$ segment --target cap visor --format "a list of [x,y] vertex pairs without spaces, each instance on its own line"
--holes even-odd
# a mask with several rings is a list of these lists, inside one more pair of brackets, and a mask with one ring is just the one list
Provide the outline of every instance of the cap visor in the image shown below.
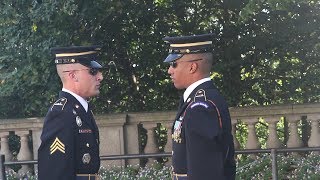
[[103,68],[102,65],[101,66],[98,62],[94,61],[91,61],[90,63],[92,68],[97,68],[98,69]]
[[102,65],[101,66],[98,62],[94,61],[90,61],[89,63],[79,63],[87,67],[91,68],[95,68],[99,69],[103,68]]
[[171,62],[176,60],[182,57],[184,55],[182,54],[169,54],[165,60],[163,61],[166,62]]

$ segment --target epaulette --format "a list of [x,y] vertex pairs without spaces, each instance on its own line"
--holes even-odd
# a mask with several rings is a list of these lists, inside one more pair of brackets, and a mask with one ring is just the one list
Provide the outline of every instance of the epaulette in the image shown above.
[[190,108],[193,109],[195,107],[200,106],[204,107],[208,109],[210,105],[210,104],[207,100],[206,93],[205,95],[205,90],[201,89],[196,92],[192,102],[190,104]]
[[194,98],[194,102],[199,101],[206,101],[207,99],[205,92],[205,90],[201,89],[199,89],[195,94]]
[[63,97],[59,99],[52,105],[51,110],[52,112],[53,109],[58,110],[63,110],[65,105],[67,102],[67,98]]

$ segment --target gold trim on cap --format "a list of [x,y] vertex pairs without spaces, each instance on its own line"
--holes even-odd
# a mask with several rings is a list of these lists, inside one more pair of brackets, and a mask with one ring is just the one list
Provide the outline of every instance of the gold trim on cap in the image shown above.
[[67,57],[70,56],[68,57],[72,56],[70,57],[74,56],[78,56],[92,54],[97,53],[97,51],[86,51],[88,52],[73,53],[66,53],[56,54],[56,57]]
[[170,44],[170,47],[183,47],[196,46],[205,45],[212,44],[212,41],[206,41],[202,42],[191,43],[179,44]]

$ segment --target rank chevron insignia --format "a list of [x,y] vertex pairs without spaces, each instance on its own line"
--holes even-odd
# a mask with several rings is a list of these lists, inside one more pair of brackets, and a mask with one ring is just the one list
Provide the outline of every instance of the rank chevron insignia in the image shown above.
[[56,138],[50,147],[50,154],[54,154],[53,153],[58,150],[59,151],[63,153],[65,153],[65,146],[56,136]]

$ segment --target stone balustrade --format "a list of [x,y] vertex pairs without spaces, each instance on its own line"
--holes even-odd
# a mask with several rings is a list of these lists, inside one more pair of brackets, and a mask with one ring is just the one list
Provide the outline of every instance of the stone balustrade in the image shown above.
[[[320,103],[314,104],[286,105],[230,108],[230,112],[232,120],[232,133],[239,136],[239,132],[237,129],[237,124],[242,123],[246,125],[247,129],[247,135],[244,149],[258,149],[262,147],[258,138],[264,138],[266,143],[266,148],[295,147],[304,147],[298,125],[304,116],[310,124],[310,130],[307,143],[309,147],[320,147],[320,130],[319,126],[320,114]],[[172,123],[175,116],[175,111],[166,111],[162,112],[147,112],[97,115],[96,119],[100,132],[100,155],[120,155],[127,154],[158,153],[159,151],[155,129],[160,124],[167,129],[167,142],[164,147],[164,152],[171,152],[172,144],[171,139]],[[40,137],[44,118],[9,119],[0,119],[0,154],[5,154],[5,161],[24,160],[31,160],[37,158],[37,150],[40,144]],[[284,118],[288,124],[288,140],[284,142],[280,140],[278,134],[277,123]],[[8,138],[10,133],[13,133],[20,138],[20,151],[14,156],[10,150]],[[102,165],[106,167],[110,165],[121,166],[140,163],[139,159],[130,159],[126,160],[103,161]],[[267,137],[259,137],[257,134],[256,126],[262,118],[265,122],[268,132]],[[19,172],[22,173],[30,170],[30,165],[23,165]],[[234,143],[236,149],[240,149],[240,144],[235,135]],[[145,143],[145,149],[140,148],[141,138]],[[145,131],[143,139],[139,127],[142,127]],[[150,158],[146,165],[150,165],[155,159]],[[29,146],[29,139],[32,138],[32,147]],[[170,164],[170,157],[167,163]],[[280,131],[285,132],[281,128]]]

